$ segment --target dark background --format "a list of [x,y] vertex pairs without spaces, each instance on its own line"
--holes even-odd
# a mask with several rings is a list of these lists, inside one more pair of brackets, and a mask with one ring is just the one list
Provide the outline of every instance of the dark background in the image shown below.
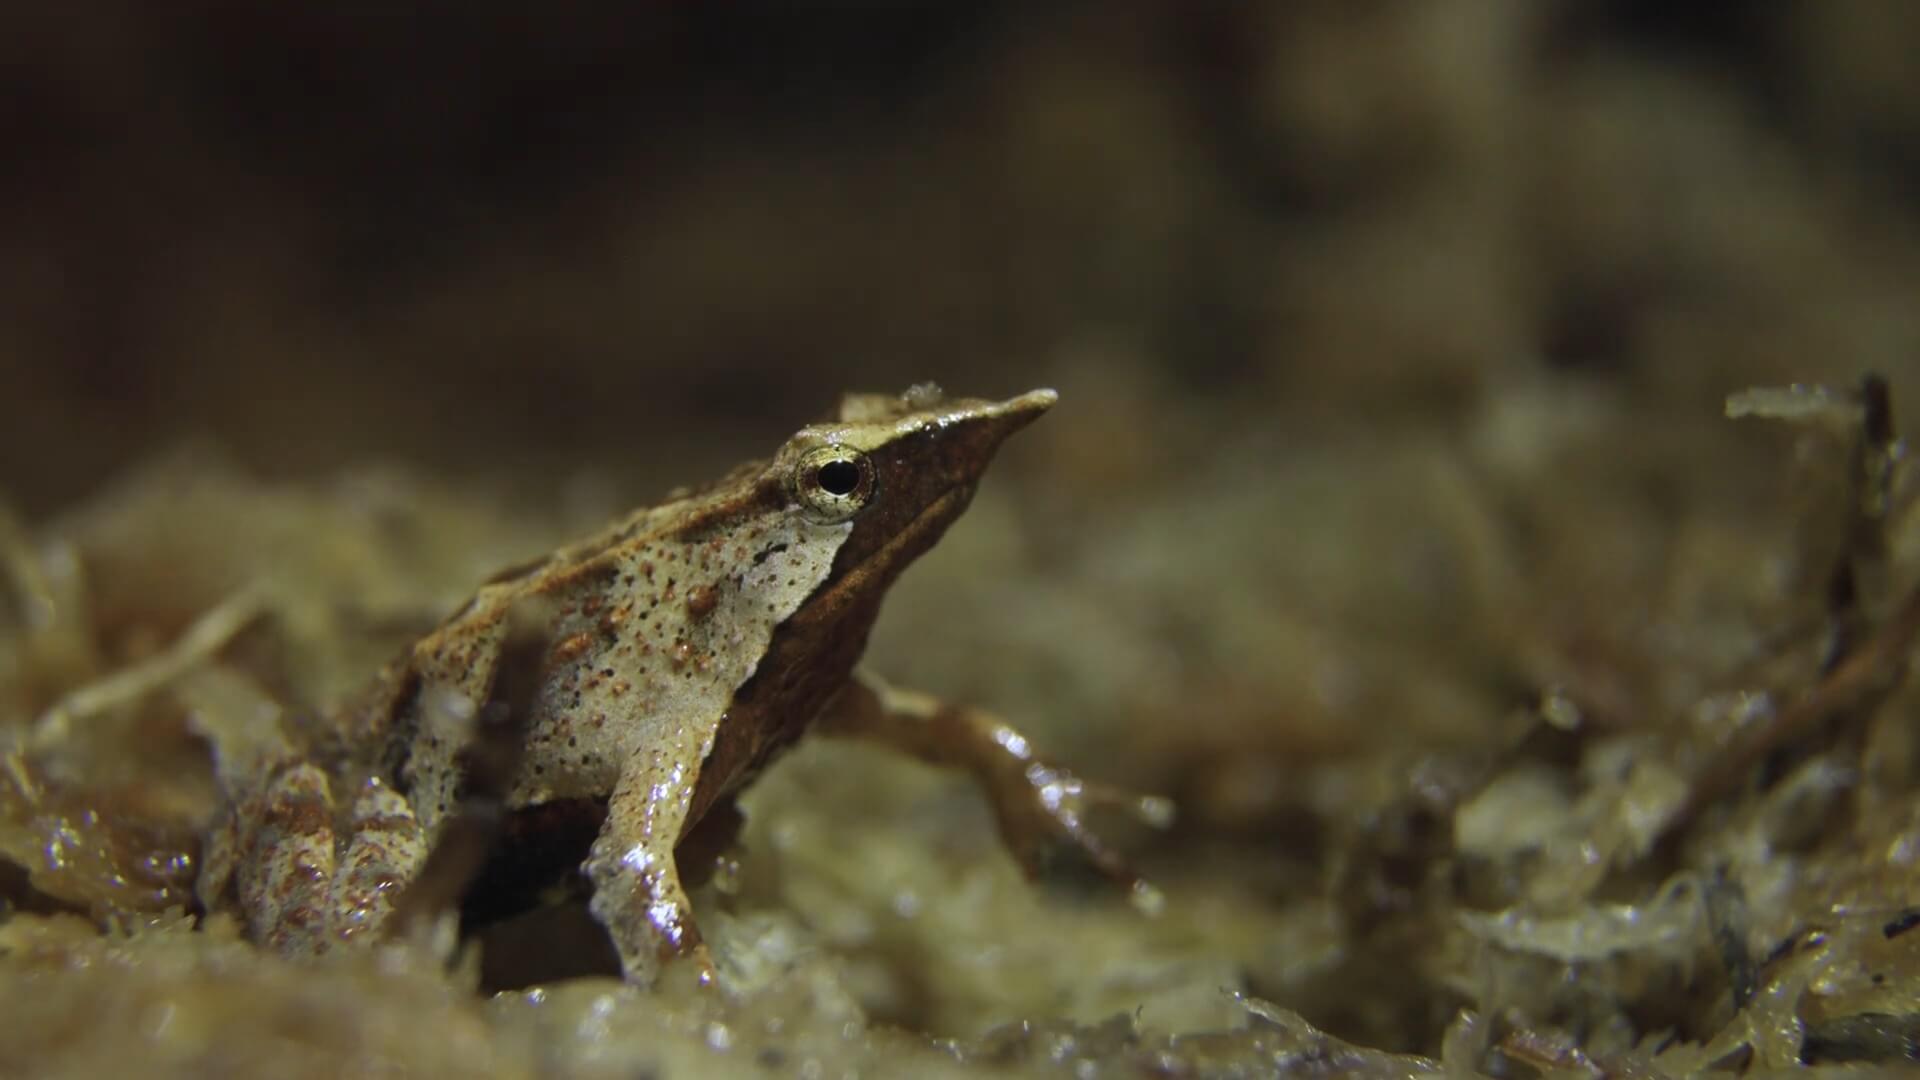
[[1914,195],[1920,175],[1920,9],[1899,0],[1725,4],[1319,1],[1170,3],[490,4],[399,5],[97,4],[9,10],[0,25],[0,490],[36,514],[77,499],[131,459],[206,434],[270,477],[399,456],[448,473],[533,476],[586,463],[656,484],[688,482],[829,407],[837,392],[935,379],[958,391],[999,394],[1056,382],[1068,403],[1129,399],[1149,426],[1174,413],[1232,425],[1464,412],[1488,386],[1545,372],[1618,383],[1649,408],[1716,412],[1719,395],[1743,383],[1903,367],[1916,352]]

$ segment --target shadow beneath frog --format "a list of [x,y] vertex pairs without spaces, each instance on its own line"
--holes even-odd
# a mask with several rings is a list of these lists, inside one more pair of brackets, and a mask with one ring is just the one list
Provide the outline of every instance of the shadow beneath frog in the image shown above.
[[[508,815],[484,865],[464,894],[461,907],[462,939],[481,948],[481,993],[489,994],[587,976],[621,976],[620,960],[605,930],[589,912],[590,883],[581,868],[606,817],[607,805],[604,799],[574,799],[521,808]],[[728,799],[712,808],[675,849],[675,860],[689,890],[704,883],[719,856],[733,846],[743,819]]]

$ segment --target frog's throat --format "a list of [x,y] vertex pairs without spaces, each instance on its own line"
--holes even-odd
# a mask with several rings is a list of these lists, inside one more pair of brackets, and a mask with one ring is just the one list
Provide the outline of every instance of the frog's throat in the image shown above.
[[[844,565],[837,565],[814,599],[821,599],[823,594],[871,591],[877,601],[878,594],[911,563],[933,545],[970,502],[974,489],[974,483],[966,482],[950,487],[936,496],[906,523],[898,528],[878,547],[856,556]],[[844,554],[854,547],[850,544],[843,548]]]

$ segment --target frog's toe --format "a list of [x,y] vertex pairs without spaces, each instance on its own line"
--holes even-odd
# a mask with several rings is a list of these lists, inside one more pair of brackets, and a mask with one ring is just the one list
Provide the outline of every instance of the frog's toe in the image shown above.
[[1055,885],[1070,885],[1080,882],[1104,881],[1128,889],[1140,878],[1127,861],[1094,834],[1081,827],[1070,831],[1062,830],[1026,846],[1028,850],[1014,852],[1029,877]]
[[1144,797],[1111,787],[1086,783],[1064,769],[1036,763],[1021,771],[1017,784],[1002,785],[994,793],[1001,830],[1011,852],[1029,877],[1054,883],[1101,879],[1128,892],[1144,909],[1157,906],[1144,898],[1159,896],[1157,891],[1147,884],[1132,864],[1088,825],[1087,811],[1096,807],[1116,808],[1151,826],[1162,827],[1171,822],[1171,801],[1156,797]]
[[1111,809],[1126,815],[1142,825],[1158,830],[1167,830],[1175,823],[1177,813],[1174,801],[1166,796],[1140,794],[1124,788],[1087,781],[1084,786],[1084,795],[1088,805]]
[[395,897],[412,882],[428,853],[424,831],[406,799],[376,777],[366,780],[353,806],[350,835],[342,858],[335,868],[331,938],[344,941],[382,927],[394,909]]
[[245,864],[241,869],[240,897],[255,938],[284,954],[316,954],[326,948],[335,860],[332,797],[326,774],[309,763],[293,763],[272,776],[254,813],[254,830],[243,856]]

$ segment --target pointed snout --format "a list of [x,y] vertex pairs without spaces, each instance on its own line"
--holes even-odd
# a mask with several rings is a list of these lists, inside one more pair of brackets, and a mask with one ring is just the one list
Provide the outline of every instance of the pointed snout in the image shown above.
[[977,482],[1001,444],[1010,436],[1034,421],[1054,405],[1059,396],[1053,389],[1039,389],[1001,401],[955,401],[951,407],[928,419],[925,426],[940,447],[939,456],[948,484],[968,484]]

